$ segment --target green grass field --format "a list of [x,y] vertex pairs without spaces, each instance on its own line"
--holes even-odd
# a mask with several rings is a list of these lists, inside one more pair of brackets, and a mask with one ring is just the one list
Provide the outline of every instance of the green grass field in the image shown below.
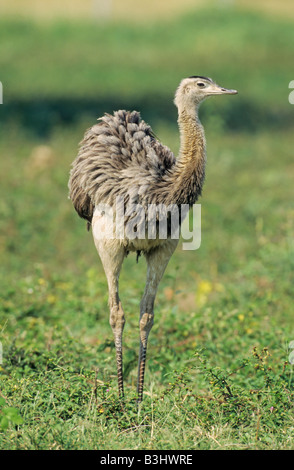
[[[0,19],[0,77],[4,91],[4,104],[0,106],[0,145],[1,163],[0,232],[1,276],[0,335],[2,350],[0,404],[0,449],[266,449],[294,449],[293,371],[290,343],[294,340],[293,297],[294,266],[293,147],[294,106],[289,104],[289,82],[294,79],[293,60],[293,21],[264,17],[260,14],[239,12],[229,9],[195,11],[178,19],[138,26],[121,23],[98,25],[84,22],[39,24],[26,20]],[[202,244],[198,251],[183,251],[180,244],[169,265],[160,287],[155,308],[155,323],[150,335],[144,401],[137,410],[135,390],[137,372],[139,304],[145,281],[145,260],[130,256],[126,259],[121,276],[121,297],[127,317],[124,339],[126,398],[123,410],[117,398],[115,354],[108,314],[106,280],[90,234],[75,213],[66,195],[69,169],[84,131],[103,113],[119,108],[137,108],[163,142],[177,152],[179,146],[173,94],[181,78],[192,74],[208,75],[224,86],[238,89],[239,95],[208,100],[199,111],[206,130],[208,158],[206,181],[202,199]]]

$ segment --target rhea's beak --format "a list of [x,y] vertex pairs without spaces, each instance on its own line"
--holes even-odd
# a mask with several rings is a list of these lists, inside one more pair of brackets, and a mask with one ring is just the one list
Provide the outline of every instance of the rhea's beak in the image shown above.
[[228,89],[218,86],[216,86],[214,92],[216,94],[236,94],[239,92],[236,90],[232,89]]

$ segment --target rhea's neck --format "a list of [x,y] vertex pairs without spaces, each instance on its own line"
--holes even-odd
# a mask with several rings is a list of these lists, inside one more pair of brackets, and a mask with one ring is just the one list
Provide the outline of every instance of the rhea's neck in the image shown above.
[[190,109],[184,108],[178,110],[178,121],[180,133],[180,151],[171,176],[172,183],[170,189],[170,196],[171,202],[176,202],[179,204],[188,204],[192,205],[198,198],[201,194],[203,184],[205,175],[206,153],[206,147],[204,131],[198,117],[198,110],[194,107]]
[[191,109],[179,109],[178,120],[180,135],[180,149],[178,159],[178,164],[182,164],[191,166],[203,162],[203,157],[205,160],[205,149],[206,145],[204,131],[203,127],[198,116],[198,109],[193,108]]

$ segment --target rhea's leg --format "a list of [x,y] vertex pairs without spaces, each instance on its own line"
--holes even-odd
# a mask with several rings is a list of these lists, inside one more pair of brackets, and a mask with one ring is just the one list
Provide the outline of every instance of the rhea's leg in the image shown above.
[[138,370],[138,379],[137,386],[138,402],[142,402],[145,368],[148,337],[153,325],[154,317],[154,303],[159,283],[163,275],[169,260],[177,246],[178,240],[167,240],[166,244],[158,247],[146,254],[147,268],[147,276],[145,290],[140,305],[140,320],[139,324],[140,330],[140,346]]
[[113,332],[116,352],[117,375],[118,379],[118,385],[119,397],[123,398],[124,394],[123,377],[123,365],[122,342],[122,338],[125,321],[124,313],[121,306],[121,302],[118,300],[114,307],[112,304],[110,307],[110,323]]
[[113,331],[116,354],[117,371],[119,396],[122,398],[124,396],[123,377],[123,365],[122,342],[122,338],[125,321],[124,311],[123,311],[119,296],[119,290],[118,286],[119,280],[119,276],[124,257],[124,249],[119,244],[112,240],[110,244],[109,241],[95,241],[95,244],[100,256],[104,269],[107,278],[109,294],[110,322]]

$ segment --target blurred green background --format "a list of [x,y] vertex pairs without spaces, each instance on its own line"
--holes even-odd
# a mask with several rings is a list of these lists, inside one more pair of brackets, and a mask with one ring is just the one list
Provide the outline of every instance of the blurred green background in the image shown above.
[[[44,2],[16,0],[0,4],[0,80],[3,85],[3,103],[0,107],[0,149],[1,157],[0,238],[1,272],[0,339],[3,347],[2,392],[9,404],[16,406],[27,416],[26,426],[39,442],[36,417],[31,410],[37,396],[23,399],[25,387],[20,385],[19,378],[40,376],[48,367],[49,350],[61,367],[85,368],[90,371],[99,366],[99,378],[116,391],[114,351],[108,317],[106,281],[92,239],[67,198],[68,171],[84,132],[101,114],[118,109],[137,109],[162,141],[177,153],[179,146],[176,109],[173,103],[174,92],[181,78],[192,75],[208,75],[222,86],[237,89],[240,93],[234,97],[218,97],[205,102],[199,112],[206,132],[208,160],[206,181],[202,199],[202,245],[196,252],[184,252],[180,246],[169,264],[158,294],[154,326],[150,338],[146,391],[153,385],[161,391],[166,385],[169,372],[189,363],[196,348],[205,348],[211,361],[219,367],[233,367],[256,346],[270,348],[272,366],[276,371],[289,357],[289,342],[294,339],[293,307],[294,229],[293,186],[294,169],[293,150],[294,106],[289,103],[290,83],[294,78],[294,9],[292,1],[149,1],[119,0]],[[126,380],[131,391],[136,379],[139,304],[145,277],[145,262],[130,256],[126,260],[121,279],[121,298],[128,317],[124,336]],[[23,432],[21,439],[12,432],[12,446],[34,447]],[[197,393],[210,393],[198,376],[191,379]],[[290,432],[286,434],[280,446],[289,447]],[[55,436],[43,445],[47,448],[59,439]],[[37,393],[45,393],[42,383]],[[58,369],[53,380],[58,381]]]

